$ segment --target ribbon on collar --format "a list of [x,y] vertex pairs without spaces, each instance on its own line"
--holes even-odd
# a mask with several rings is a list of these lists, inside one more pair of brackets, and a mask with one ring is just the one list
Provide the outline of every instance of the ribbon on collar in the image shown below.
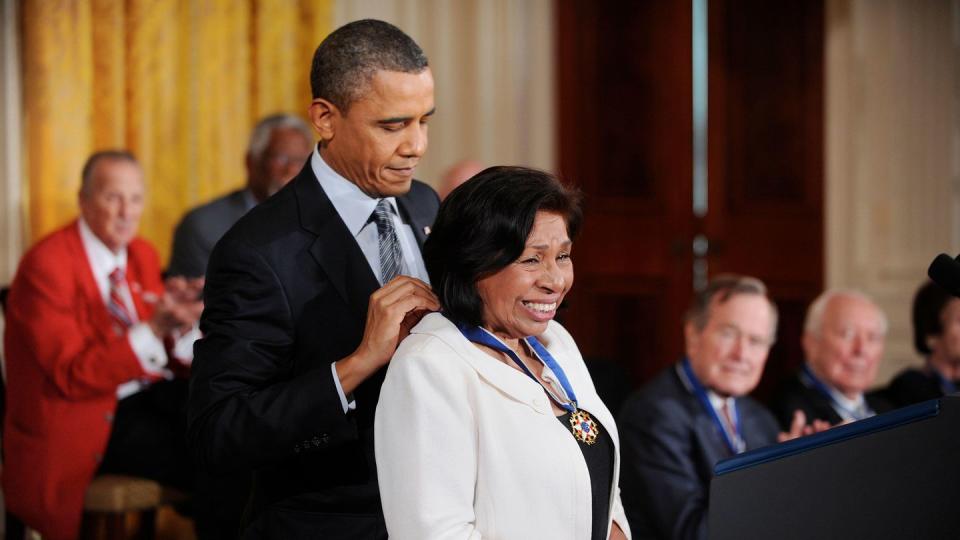
[[739,432],[740,424],[739,411],[735,409],[731,414],[735,433],[729,433],[718,413],[710,401],[706,389],[696,376],[690,364],[689,358],[684,358],[679,365],[678,373],[697,399],[716,427],[729,451],[735,455],[743,452],[746,448],[746,444]]
[[553,372],[561,386],[565,395],[565,399],[558,396],[538,379],[520,359],[516,352],[509,347],[502,341],[484,328],[462,324],[457,324],[458,329],[469,341],[483,345],[508,355],[512,360],[526,375],[543,388],[546,392],[557,404],[565,410],[572,413],[577,410],[577,398],[563,370],[544,346],[533,336],[522,338],[539,361]]
[[929,369],[937,381],[944,395],[955,393],[958,389],[956,383],[947,378],[938,370],[932,364],[928,363]]
[[804,363],[801,369],[801,379],[804,384],[822,394],[831,404],[834,408],[844,412],[849,417],[856,421],[870,417],[872,411],[864,400],[862,409],[862,413],[848,407],[836,399],[828,386],[813,373],[808,364]]

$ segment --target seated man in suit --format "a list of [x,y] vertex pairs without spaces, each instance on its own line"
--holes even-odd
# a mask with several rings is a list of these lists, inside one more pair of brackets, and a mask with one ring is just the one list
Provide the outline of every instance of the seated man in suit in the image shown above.
[[276,114],[264,118],[257,123],[252,132],[245,157],[247,176],[246,186],[189,211],[175,229],[170,263],[167,270],[168,275],[193,277],[204,276],[210,253],[216,243],[231,226],[250,209],[278,191],[298,173],[309,157],[313,144],[313,133],[307,124],[297,116],[286,114]]
[[684,329],[686,358],[668,368],[629,398],[623,406],[618,422],[622,444],[622,500],[635,538],[703,539],[707,537],[707,516],[709,485],[716,462],[742,452],[798,436],[803,432],[802,422],[794,425],[791,432],[779,434],[775,419],[763,406],[747,396],[758,384],[771,346],[776,336],[777,311],[762,282],[747,276],[721,275],[712,280],[704,291],[697,294],[687,314]]
[[174,349],[188,351],[193,337],[191,330],[201,313],[200,281],[170,280],[165,286],[155,248],[136,235],[145,197],[142,169],[131,154],[124,151],[104,151],[91,156],[84,167],[79,195],[80,217],[36,243],[22,258],[8,297],[4,343],[7,366],[7,409],[3,437],[5,456],[2,482],[8,510],[49,539],[70,539],[79,535],[84,493],[96,471],[151,477],[169,485],[187,489],[192,480],[192,469],[185,443],[183,408],[186,396],[185,380],[171,380],[164,340],[187,332]]
[[806,361],[797,374],[786,381],[777,392],[771,404],[781,426],[785,426],[795,419],[797,411],[801,411],[808,421],[822,420],[832,425],[863,419],[891,409],[890,405],[878,394],[865,394],[876,378],[878,367],[883,354],[888,323],[884,313],[872,300],[862,293],[850,290],[828,290],[820,295],[808,308],[802,341]]
[[914,298],[912,313],[915,350],[926,359],[922,368],[910,368],[903,371],[894,378],[884,393],[893,407],[901,407],[955,393],[960,389],[960,300],[932,281],[927,281],[917,292]]

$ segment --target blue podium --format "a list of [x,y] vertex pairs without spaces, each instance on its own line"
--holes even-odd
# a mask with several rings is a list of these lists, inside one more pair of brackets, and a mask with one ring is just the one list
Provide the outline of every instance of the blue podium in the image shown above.
[[709,531],[711,540],[785,539],[960,539],[960,396],[955,395],[915,405],[810,436],[745,453],[717,464],[710,491]]

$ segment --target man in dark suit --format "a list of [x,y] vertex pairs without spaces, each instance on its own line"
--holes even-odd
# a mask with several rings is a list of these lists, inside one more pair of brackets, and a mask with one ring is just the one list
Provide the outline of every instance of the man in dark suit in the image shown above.
[[245,538],[386,538],[373,453],[373,417],[386,366],[398,343],[425,312],[440,308],[427,283],[420,249],[440,204],[435,191],[411,177],[427,146],[427,123],[434,110],[433,80],[425,55],[409,36],[385,22],[366,20],[348,24],[329,35],[316,50],[310,75],[314,97],[309,114],[321,141],[299,175],[277,194],[248,212],[216,245],[209,262],[201,327],[205,337],[197,343],[191,385],[188,434],[202,464],[218,470],[253,469],[255,477],[244,532]]
[[759,382],[769,350],[776,337],[777,311],[762,282],[752,277],[725,275],[714,278],[703,292],[697,294],[687,315],[684,328],[686,356],[682,361],[668,368],[628,399],[623,406],[618,424],[622,443],[622,499],[634,538],[707,539],[707,514],[709,487],[715,463],[739,453],[800,435],[801,427],[795,425],[793,432],[779,435],[775,419],[763,406],[747,396]]
[[820,420],[833,425],[867,418],[893,408],[881,394],[866,392],[875,381],[879,364],[883,354],[888,323],[883,311],[868,297],[862,293],[850,290],[830,290],[823,293],[811,304],[806,317],[802,342],[807,361],[797,374],[786,381],[777,392],[771,405],[781,424],[786,425],[792,421],[799,409],[809,421]]
[[245,158],[247,181],[245,188],[234,191],[189,211],[177,226],[174,233],[172,252],[167,274],[173,276],[199,277],[204,275],[210,254],[215,244],[234,223],[253,207],[275,193],[296,175],[310,155],[313,142],[313,134],[308,125],[297,116],[286,114],[275,114],[264,118],[257,123],[252,132]]

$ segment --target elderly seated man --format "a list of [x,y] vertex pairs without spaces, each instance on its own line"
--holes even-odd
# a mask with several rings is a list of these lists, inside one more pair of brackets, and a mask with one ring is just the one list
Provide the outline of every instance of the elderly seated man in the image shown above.
[[2,478],[7,510],[50,540],[69,539],[79,536],[84,493],[96,471],[148,477],[176,487],[189,489],[193,474],[185,439],[186,380],[173,378],[170,368],[175,365],[165,343],[172,344],[178,358],[192,357],[193,328],[203,307],[198,299],[203,280],[174,279],[163,283],[157,252],[137,232],[145,195],[143,172],[134,157],[126,151],[104,151],[92,155],[84,166],[78,200],[80,217],[36,243],[23,257],[9,292],[4,344],[7,380],[7,408],[3,436],[5,456]]
[[716,462],[742,452],[795,437],[812,430],[803,426],[803,419],[797,419],[789,433],[779,433],[775,419],[762,405],[747,396],[757,386],[776,333],[777,311],[762,282],[752,277],[725,275],[714,278],[705,290],[697,295],[687,315],[684,328],[686,357],[663,371],[624,403],[619,422],[622,445],[622,500],[635,538],[702,539],[707,538],[707,518],[709,485]]
[[833,425],[863,419],[892,408],[881,395],[866,393],[875,380],[879,364],[883,354],[888,323],[883,311],[868,297],[862,293],[850,290],[828,290],[820,295],[810,306],[806,317],[802,342],[806,361],[797,374],[783,384],[772,402],[772,407],[782,427],[794,420],[797,411],[802,411],[808,421],[821,420]]

